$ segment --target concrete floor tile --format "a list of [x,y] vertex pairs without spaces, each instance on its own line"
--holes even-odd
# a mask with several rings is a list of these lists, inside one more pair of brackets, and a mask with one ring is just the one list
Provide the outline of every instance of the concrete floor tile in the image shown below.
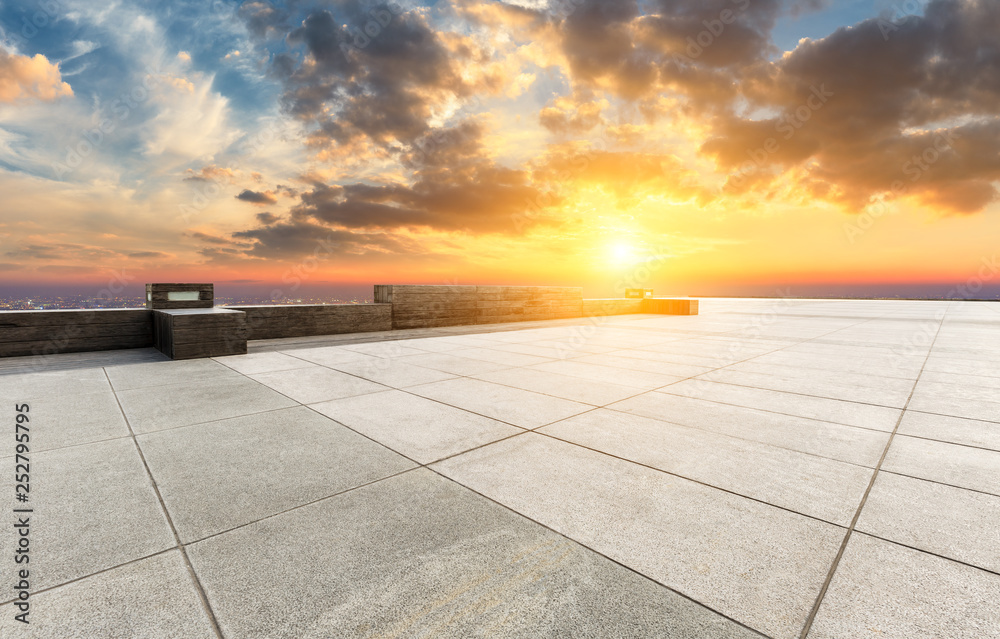
[[137,439],[183,543],[199,539],[413,467],[414,463],[304,407],[287,409],[143,435]]
[[901,408],[905,406],[914,383],[910,380],[894,378],[882,378],[877,385],[841,383],[819,379],[806,373],[799,376],[793,376],[795,371],[787,370],[784,376],[742,372],[726,369],[706,373],[701,378],[710,381],[832,399],[861,402],[896,408]]
[[177,360],[106,367],[107,374],[116,392],[127,390],[159,387],[179,383],[191,383],[197,381],[211,382],[236,379],[240,376],[236,371],[211,359],[194,359],[192,360]]
[[345,350],[357,352],[374,357],[385,358],[393,358],[402,357],[407,355],[422,354],[426,351],[410,346],[407,340],[389,340],[385,341],[362,343],[346,344],[341,347]]
[[551,359],[542,357],[511,352],[489,348],[473,347],[475,348],[465,348],[449,351],[449,354],[462,357],[490,362],[507,366],[526,366],[551,361]]
[[524,432],[522,429],[402,391],[392,390],[315,404],[311,408],[367,436],[404,455],[424,464],[512,435]]
[[805,454],[764,444],[605,409],[600,409],[542,428],[539,432],[700,482],[845,527],[850,524],[873,473],[872,469]]
[[943,638],[996,639],[1000,634],[1000,576],[855,532],[850,541],[808,635],[809,639],[934,639]]
[[425,353],[401,358],[397,361],[409,364],[437,370],[456,375],[473,375],[508,368],[512,365],[456,356],[449,352],[447,353]]
[[331,365],[331,368],[393,388],[403,388],[411,386],[454,378],[456,376],[446,372],[405,363],[396,359],[382,358],[373,358],[367,361]]
[[701,374],[711,370],[709,367],[678,363],[666,361],[641,358],[636,358],[620,355],[621,351],[616,351],[611,353],[587,356],[576,358],[574,361],[626,369],[636,371],[642,371],[684,378]]
[[609,383],[629,386],[635,388],[639,391],[657,388],[678,382],[682,377],[632,370],[594,364],[579,362],[575,360],[568,360],[540,364],[530,367],[536,370],[566,375],[603,383]]
[[889,449],[882,469],[889,471],[1000,496],[1000,452],[947,443],[897,435]]
[[244,355],[237,355],[213,358],[215,361],[245,375],[276,371],[296,369],[310,366],[311,363],[295,357],[272,351],[268,352],[251,353]]
[[493,372],[475,376],[478,379],[575,401],[596,406],[611,403],[636,394],[637,390],[628,386],[595,381],[528,368],[519,368]]
[[105,392],[112,389],[103,368],[97,367],[88,368],[0,375],[0,395],[12,401],[21,402],[25,399],[49,397],[55,395],[63,395]]
[[971,398],[955,395],[935,394],[916,392],[908,406],[909,410],[931,413],[967,419],[996,422],[1000,422],[1000,401],[992,401],[998,395],[989,391],[985,391],[976,397]]
[[844,529],[530,432],[438,463],[433,467],[453,479],[637,571],[761,632],[784,639],[797,636],[821,587],[843,537]]
[[859,465],[874,467],[880,458],[889,437],[889,433],[748,408],[658,392],[650,392],[607,406],[611,409],[750,440]]
[[97,393],[65,394],[56,393],[38,398],[27,398],[20,402],[29,404],[32,450],[36,452],[104,440],[129,436],[129,431],[114,393],[109,390]]
[[694,379],[680,382],[663,389],[664,393],[713,401],[791,415],[890,432],[894,429],[902,411],[898,409],[873,405],[756,388],[711,382],[703,379]]
[[[35,453],[30,456],[30,501],[23,505],[35,510],[30,515],[31,564],[32,586],[34,590],[53,587],[175,546],[175,539],[131,437],[113,440]],[[5,557],[14,557],[14,534],[0,535],[0,554]],[[5,457],[0,460],[4,478],[14,477],[14,457]],[[12,600],[11,591],[5,590],[0,602]],[[12,526],[12,518],[4,527]]]
[[1000,555],[996,552],[1000,545],[1000,496],[989,495],[882,471],[877,478],[860,517],[856,529],[880,537],[1000,573]]
[[307,368],[258,374],[249,376],[254,380],[300,403],[309,404],[363,394],[388,390],[386,386],[364,379],[322,366],[314,366]]
[[[564,538],[426,470],[416,470],[190,546],[188,551],[226,636],[283,638],[404,636],[467,637],[577,637],[750,638],[756,634],[629,571]],[[288,557],[307,559],[289,564]]]
[[28,626],[14,620],[15,610],[12,604],[0,606],[0,636],[28,639],[80,638],[124,639],[142,637],[165,639],[214,639],[216,635],[180,552],[172,550],[48,591],[31,595],[31,609]]
[[476,379],[462,378],[411,387],[408,391],[425,397],[527,429],[535,428],[592,409],[592,406],[559,398],[491,383]]
[[133,431],[138,434],[293,406],[296,402],[243,375],[233,373],[236,377],[207,381],[195,381],[154,388],[143,388],[118,392],[117,396]]
[[990,449],[1000,451],[1000,423],[959,418],[908,410],[904,415],[898,431],[901,434]]
[[370,361],[374,356],[336,346],[322,346],[308,348],[284,349],[280,351],[286,355],[324,366],[334,366],[338,364]]

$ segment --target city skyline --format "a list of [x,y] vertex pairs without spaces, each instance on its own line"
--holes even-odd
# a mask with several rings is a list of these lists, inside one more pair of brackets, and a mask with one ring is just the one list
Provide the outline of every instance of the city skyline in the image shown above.
[[620,295],[624,285],[642,285],[666,294],[822,297],[998,298],[1000,118],[997,114],[1000,6],[981,0],[845,1],[802,0],[411,2],[116,3],[112,8],[68,0],[5,3],[0,10],[0,238],[0,292],[95,295],[117,277],[124,289],[155,281],[210,281],[234,295],[334,296],[380,283],[573,285],[596,297]]

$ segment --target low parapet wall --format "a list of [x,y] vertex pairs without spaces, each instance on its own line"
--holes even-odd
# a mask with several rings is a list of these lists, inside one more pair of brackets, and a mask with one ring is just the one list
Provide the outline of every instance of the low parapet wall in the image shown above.
[[[374,304],[344,305],[269,305],[230,307],[245,314],[245,322],[231,330],[234,340],[253,340],[386,331],[390,330],[501,323],[642,313],[693,315],[698,314],[698,300],[660,298],[583,300],[581,287],[376,285]],[[146,347],[154,345],[153,311],[145,309],[103,309],[99,310],[0,311],[0,357],[34,355]],[[192,327],[177,328],[180,334]]]
[[611,299],[591,299],[583,300],[583,316],[590,317],[595,317],[628,314],[637,314],[643,312],[643,299],[625,299],[613,298]]
[[144,309],[80,309],[76,310],[7,311],[0,312],[0,357],[44,355],[49,354],[135,348],[153,346],[151,311]]
[[246,338],[251,340],[338,334],[345,333],[384,331],[392,329],[392,307],[388,304],[341,304],[335,305],[280,305],[258,306],[235,306],[229,307],[246,313]]
[[390,304],[392,309],[392,329],[400,329],[468,325],[581,317],[583,313],[582,289],[577,287],[483,286],[439,285],[375,285],[375,301]]

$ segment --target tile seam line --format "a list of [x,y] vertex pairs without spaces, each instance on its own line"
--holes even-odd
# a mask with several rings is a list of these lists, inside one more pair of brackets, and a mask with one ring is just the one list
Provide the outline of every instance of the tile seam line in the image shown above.
[[[171,547],[133,559],[105,568],[41,589],[31,591],[31,596],[37,595],[64,587],[106,573],[150,559],[179,549],[175,545]],[[0,601],[0,606],[11,604],[17,601],[17,598],[5,601]]]
[[971,488],[964,486],[913,475],[895,470],[890,470],[882,468],[879,473],[884,473],[903,477],[937,485],[944,486],[973,493],[980,494],[1000,499],[1000,492],[996,493],[992,493],[979,489]]
[[772,639],[770,636],[703,603],[684,593],[658,581],[586,544],[567,535],[478,491],[439,471],[428,465],[427,469],[448,481],[452,482],[464,489],[469,491],[490,502],[565,539],[646,580],[665,590],[669,591],[682,598],[763,638]]
[[958,564],[989,574],[1000,576],[1000,568],[996,569],[987,568],[970,563],[967,561],[944,555],[940,553],[890,539],[868,531],[862,530],[855,530],[856,534],[866,536],[898,546],[906,548],[923,554],[932,556],[949,562]]
[[[130,422],[116,393],[115,398],[123,418],[128,428],[132,443],[140,458],[163,514],[166,519],[174,538],[176,545],[187,569],[188,575],[194,586],[203,610],[207,616],[210,624],[216,636],[220,639],[224,638],[219,622],[212,608],[202,585],[187,554],[186,549],[180,538],[179,534],[146,459],[133,430]],[[101,367],[110,385],[111,383],[106,368]]]
[[[652,392],[658,392],[676,397],[711,403],[725,406],[729,406],[776,415],[780,415],[790,417],[818,422],[825,424],[848,427],[873,432],[886,434],[891,431],[886,430],[882,430],[870,427],[851,424],[823,419],[762,408],[737,404],[716,399],[711,399],[674,393],[667,391],[657,390]],[[820,398],[832,401],[850,403],[858,403],[844,400],[829,398]],[[898,408],[880,407],[892,410],[902,410]],[[786,393],[786,391],[774,391],[772,392]],[[770,390],[768,389],[757,389],[760,390]]]
[[[872,489],[886,458],[899,428],[906,413],[906,408],[912,399],[924,369],[923,365],[914,383],[906,402],[903,407],[871,477],[867,488],[859,504],[854,516],[831,566],[799,637],[803,639],[807,638],[845,552],[848,544]],[[953,303],[949,302],[940,320],[935,335],[928,348],[924,363],[925,367],[932,351],[943,326],[946,315]]]
[[[457,375],[450,373],[453,377],[449,379],[434,381],[436,382],[426,382],[401,388],[392,386],[371,380],[349,372],[334,368],[328,365],[318,364],[316,365],[319,366],[368,382],[380,384],[386,387],[386,390],[374,391],[358,395],[345,397],[346,398],[338,398],[330,400],[322,400],[308,404],[301,404],[310,408],[318,404],[325,403],[331,401],[337,401],[340,399],[346,399],[349,397],[355,397],[367,394],[372,394],[391,391],[399,391],[415,397],[430,401],[451,408],[459,410],[504,424],[510,426],[524,430],[529,431],[549,425],[553,422],[543,424],[530,428],[523,426],[481,413],[440,400],[435,398],[429,397],[413,392],[409,389],[436,383],[452,381],[458,379],[463,379],[493,384],[520,391],[564,401],[576,403],[587,407],[587,409],[573,415],[586,413],[603,407],[603,405],[586,404],[586,403],[546,394],[536,391],[532,391],[495,382],[490,382],[467,375]],[[428,370],[433,370],[437,372],[447,372],[437,369],[432,369],[428,367],[421,366],[413,364],[413,365]],[[339,424],[344,425],[338,421],[328,416],[324,415],[327,419],[330,419]],[[251,380],[263,385],[268,386],[258,380],[248,377]],[[512,370],[518,368],[517,366],[499,370]],[[276,392],[295,401],[293,398],[287,396],[272,388]],[[297,371],[302,369],[293,369]],[[615,400],[619,402],[623,400]],[[386,444],[379,444],[385,446],[385,445]],[[343,426],[351,428],[345,425]],[[352,427],[351,430],[355,430]],[[372,441],[376,441],[373,438]]]

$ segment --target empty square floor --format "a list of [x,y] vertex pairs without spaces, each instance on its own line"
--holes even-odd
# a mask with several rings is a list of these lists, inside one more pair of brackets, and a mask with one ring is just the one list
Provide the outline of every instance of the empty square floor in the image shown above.
[[[0,360],[0,390],[11,422],[15,404],[31,407],[30,626],[15,621],[14,563],[2,572],[1,637],[377,637],[960,638],[1000,636],[1000,303],[959,302],[708,299],[697,316],[638,315],[250,342],[249,355],[172,362],[150,349]],[[10,442],[0,457],[5,489],[14,494],[15,446]],[[0,555],[13,558],[18,541],[9,522],[0,538]]]

